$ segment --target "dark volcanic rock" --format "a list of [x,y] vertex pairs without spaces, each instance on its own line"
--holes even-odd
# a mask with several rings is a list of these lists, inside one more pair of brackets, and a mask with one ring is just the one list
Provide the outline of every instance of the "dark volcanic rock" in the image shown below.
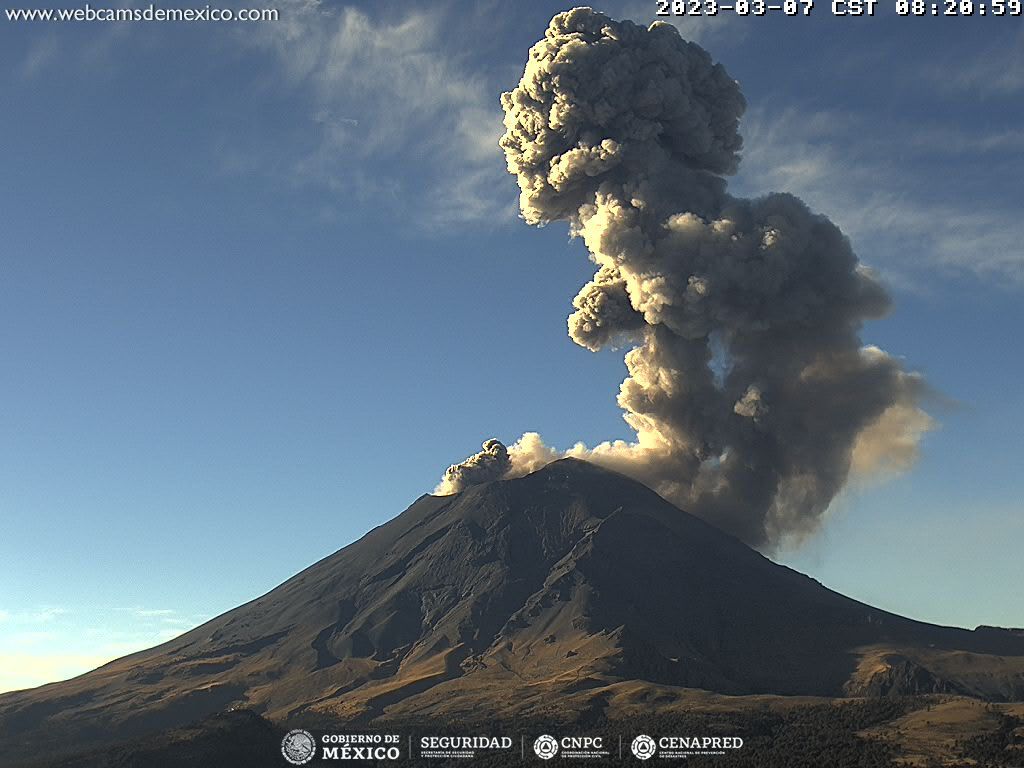
[[73,680],[0,696],[0,764],[9,763],[29,746],[58,733],[60,744],[80,746],[171,728],[231,708],[248,708],[277,722],[301,724],[315,718],[370,719],[380,717],[505,717],[588,696],[580,711],[611,700],[626,682],[637,680],[737,694],[883,695],[925,691],[952,691],[995,698],[1016,698],[1024,689],[1024,639],[1017,633],[982,627],[976,632],[919,623],[851,600],[790,569],[778,565],[626,477],[568,458],[523,478],[486,484],[449,497],[423,496],[404,513],[262,596],[158,647],[121,659]]
[[283,731],[254,713],[242,710],[215,714],[198,722],[101,749],[91,750],[65,757],[41,757],[38,761],[27,763],[26,768],[129,768],[265,768],[279,768],[284,763],[279,752]]

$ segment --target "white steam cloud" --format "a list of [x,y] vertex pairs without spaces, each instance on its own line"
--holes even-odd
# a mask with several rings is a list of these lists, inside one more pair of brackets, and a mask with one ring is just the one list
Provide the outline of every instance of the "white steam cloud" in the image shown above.
[[638,479],[681,506],[756,547],[773,547],[782,538],[812,531],[853,472],[899,471],[914,461],[920,437],[933,423],[917,405],[925,383],[880,349],[860,344],[862,322],[887,312],[889,297],[870,271],[860,264],[843,232],[792,195],[779,193],[748,201],[728,195],[724,176],[736,171],[742,141],[737,128],[746,104],[737,84],[700,46],[683,40],[673,26],[657,23],[648,28],[613,20],[587,7],[555,15],[542,40],[533,46],[520,85],[502,96],[505,130],[500,142],[510,171],[519,180],[521,216],[533,226],[566,220],[574,236],[582,237],[598,270],[575,298],[567,329],[574,342],[594,352],[611,344],[630,345],[618,401],[637,439],[558,451],[546,446],[536,433],[527,433],[507,451],[498,441],[488,441],[483,452],[448,470],[438,492],[455,492],[470,484],[527,473],[563,455],[583,458]]

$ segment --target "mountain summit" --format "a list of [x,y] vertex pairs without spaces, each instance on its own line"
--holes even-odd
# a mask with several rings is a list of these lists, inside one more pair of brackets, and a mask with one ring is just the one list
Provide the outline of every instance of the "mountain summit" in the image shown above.
[[999,700],[1024,699],[1024,635],[990,627],[971,631],[925,624],[870,607],[829,590],[807,576],[774,563],[751,548],[675,507],[641,484],[583,461],[564,458],[528,476],[476,486],[452,497],[423,496],[399,516],[298,574],[267,594],[158,647],[125,657],[72,680],[0,696],[0,760],[45,735],[76,746],[175,726],[231,708],[249,708],[275,720],[438,717],[495,718],[570,708],[578,702],[605,708],[619,696],[656,708],[650,696],[682,687],[732,694],[787,694],[855,696],[946,691]]

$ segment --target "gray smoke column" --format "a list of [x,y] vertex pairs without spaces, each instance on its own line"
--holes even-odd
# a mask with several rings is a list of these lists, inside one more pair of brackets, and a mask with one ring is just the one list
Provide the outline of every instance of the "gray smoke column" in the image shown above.
[[[586,7],[555,15],[542,40],[532,47],[520,85],[502,96],[506,132],[501,139],[510,172],[518,178],[522,218],[535,226],[563,220],[588,248],[597,273],[575,298],[567,329],[575,343],[594,351],[610,345],[626,346],[627,375],[617,399],[637,439],[555,452],[531,432],[510,448],[511,475],[522,474],[564,454],[585,458],[637,478],[672,501],[756,547],[771,548],[784,537],[811,532],[851,475],[902,469],[914,460],[919,439],[932,422],[917,405],[924,383],[879,348],[862,346],[859,335],[863,321],[883,315],[890,305],[885,290],[856,257],[841,230],[788,193],[748,201],[728,195],[724,177],[737,169],[742,141],[737,128],[746,104],[737,84],[702,48],[681,38],[673,26],[657,23],[648,28],[613,20]],[[498,468],[485,452],[449,470],[451,491],[476,481],[478,464]]]

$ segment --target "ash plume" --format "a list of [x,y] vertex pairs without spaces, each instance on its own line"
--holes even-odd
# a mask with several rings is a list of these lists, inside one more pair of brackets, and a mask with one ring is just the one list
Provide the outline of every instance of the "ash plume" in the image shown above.
[[724,177],[736,171],[742,142],[738,128],[746,104],[737,83],[700,46],[683,40],[674,27],[657,22],[649,28],[614,20],[587,7],[555,15],[541,40],[532,47],[520,84],[501,96],[506,130],[500,141],[510,172],[518,178],[522,218],[536,226],[563,220],[586,245],[597,272],[575,298],[567,329],[575,343],[594,351],[613,345],[630,347],[618,402],[637,439],[557,451],[529,432],[507,452],[490,440],[483,453],[449,469],[442,484],[447,492],[503,474],[521,475],[563,455],[585,458],[640,480],[673,502],[756,547],[768,548],[815,530],[830,503],[852,475],[903,469],[915,459],[919,440],[932,422],[918,406],[925,382],[879,348],[862,345],[859,335],[863,321],[882,316],[891,304],[884,288],[858,260],[842,231],[791,194],[778,193],[751,200],[729,196]]
[[493,438],[484,442],[481,451],[461,462],[451,466],[447,469],[441,482],[434,491],[439,494],[448,494],[457,492],[468,486],[487,482],[498,479],[508,474],[512,466],[506,446],[498,440]]

